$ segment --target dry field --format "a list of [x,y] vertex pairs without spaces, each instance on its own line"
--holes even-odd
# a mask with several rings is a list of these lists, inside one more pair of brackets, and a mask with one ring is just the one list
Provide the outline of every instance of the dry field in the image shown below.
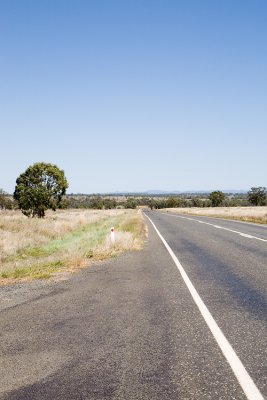
[[[146,226],[141,212],[136,210],[64,210],[55,212],[48,212],[44,219],[27,218],[19,211],[0,211],[0,282],[4,283],[16,279],[47,278],[61,271],[73,271],[87,265],[93,260],[99,260],[114,256],[123,251],[139,249],[142,245],[146,232]],[[111,243],[110,230],[111,226],[115,226],[115,243]]]
[[262,206],[260,207],[226,207],[194,208],[172,208],[159,210],[162,212],[171,212],[179,214],[184,214],[206,216],[230,219],[267,224],[267,206]]

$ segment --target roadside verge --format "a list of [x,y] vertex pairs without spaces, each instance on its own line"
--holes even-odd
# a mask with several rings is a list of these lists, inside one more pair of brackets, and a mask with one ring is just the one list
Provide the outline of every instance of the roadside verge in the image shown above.
[[[35,220],[26,218],[18,212],[0,213],[0,222],[2,233],[0,242],[0,259],[1,263],[0,270],[0,284],[7,284],[17,281],[36,279],[46,279],[64,272],[71,273],[90,264],[94,261],[115,257],[122,252],[141,249],[146,235],[146,226],[141,210],[69,210],[50,214],[43,220]],[[111,227],[115,227],[115,241],[112,240],[110,232]]]

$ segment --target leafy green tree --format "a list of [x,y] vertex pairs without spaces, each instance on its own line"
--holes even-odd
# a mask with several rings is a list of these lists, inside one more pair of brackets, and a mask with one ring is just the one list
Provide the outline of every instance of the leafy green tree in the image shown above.
[[126,202],[125,203],[125,208],[134,209],[137,207],[137,203],[136,199],[132,198],[128,198]]
[[55,211],[58,206],[59,208],[63,195],[65,194],[68,187],[68,183],[65,177],[64,171],[59,169],[56,165],[40,162],[28,167],[25,172],[18,177],[16,181],[16,185],[14,194],[14,198],[17,202],[23,214],[29,217],[33,217],[44,218],[46,209],[51,209]]
[[212,204],[212,207],[218,207],[222,205],[225,198],[225,196],[223,192],[219,191],[214,191],[210,193],[209,198]]
[[89,207],[87,208],[98,209],[104,209],[104,203],[102,198],[100,197],[102,196],[94,196],[96,197],[91,198],[89,202]]
[[149,204],[150,209],[153,210],[155,208],[156,204],[155,200],[154,199],[150,199]]
[[195,207],[203,207],[203,203],[199,198],[195,197],[193,197],[192,200],[192,206]]
[[265,205],[266,203],[266,187],[252,187],[248,193],[248,199],[251,204],[257,206]]
[[179,202],[176,198],[172,197],[169,197],[166,202],[166,207],[169,208],[174,208],[179,207]]
[[107,209],[115,209],[117,205],[117,203],[115,199],[104,199],[104,208]]

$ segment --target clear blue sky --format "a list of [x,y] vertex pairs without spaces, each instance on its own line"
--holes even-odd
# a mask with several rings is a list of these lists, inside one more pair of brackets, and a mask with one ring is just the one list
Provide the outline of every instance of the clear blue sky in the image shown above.
[[135,191],[151,189],[182,190],[248,189],[252,186],[267,185],[266,161],[267,151],[267,0],[261,0],[84,0],[30,0],[0,0],[0,132],[1,146],[0,169],[0,188],[13,193],[16,179],[31,163],[41,161],[54,163],[64,170],[70,185],[68,192],[105,192],[121,190]]

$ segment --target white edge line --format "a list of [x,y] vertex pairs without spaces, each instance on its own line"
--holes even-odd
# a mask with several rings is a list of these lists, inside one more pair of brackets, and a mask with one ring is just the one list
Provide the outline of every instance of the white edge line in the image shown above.
[[250,235],[234,230],[232,230],[228,228],[217,225],[204,221],[199,220],[195,218],[190,218],[182,216],[176,215],[169,213],[162,213],[162,214],[179,218],[190,220],[196,222],[197,222],[214,227],[218,229],[220,229],[234,233],[235,233],[243,237],[251,239],[255,239],[263,242],[267,242],[267,239],[265,239],[258,237]]
[[178,259],[151,219],[145,214],[165,246],[177,267],[200,312],[209,328],[217,343],[235,375],[248,400],[264,400],[264,398],[248,373],[232,347],[217,324],[196,290],[185,271]]

